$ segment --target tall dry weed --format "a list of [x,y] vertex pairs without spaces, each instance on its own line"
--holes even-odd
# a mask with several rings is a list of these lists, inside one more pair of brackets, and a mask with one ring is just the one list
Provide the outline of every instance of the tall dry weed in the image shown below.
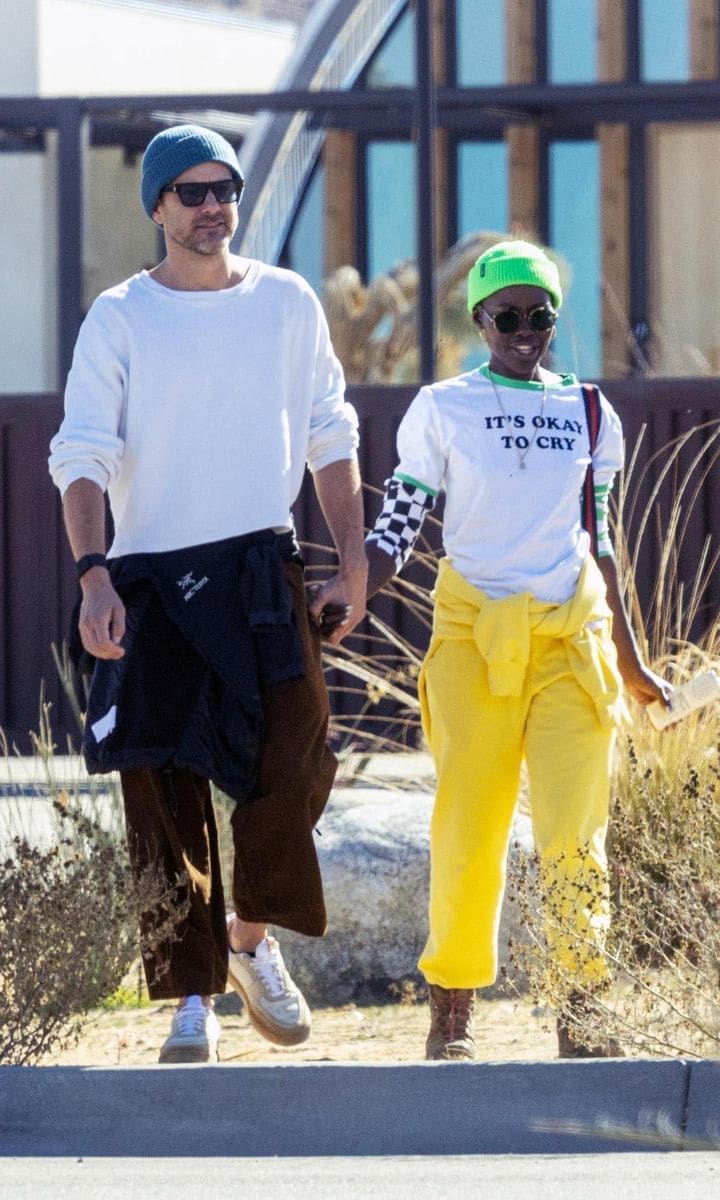
[[[158,955],[176,935],[177,926],[188,910],[182,896],[183,880],[166,881],[157,870],[149,870],[134,882],[128,857],[115,782],[87,785],[79,771],[68,781],[65,762],[61,773],[55,757],[48,706],[43,706],[38,734],[34,736],[35,764],[31,783],[27,783],[27,764],[19,765],[0,735],[6,769],[0,828],[0,1064],[32,1065],[54,1048],[73,1044],[99,1003],[113,993],[139,956]],[[140,936],[138,930],[150,911],[158,915],[151,935]]]
[[[708,708],[663,732],[656,731],[637,705],[632,704],[633,724],[620,732],[613,776],[611,814],[607,843],[610,871],[610,896],[599,878],[595,898],[577,894],[577,905],[610,906],[611,922],[605,950],[615,979],[611,988],[590,998],[594,1036],[617,1037],[630,1051],[717,1056],[720,1040],[720,705]],[[720,667],[720,628],[716,616],[709,620],[704,608],[720,551],[707,540],[691,572],[683,576],[686,546],[711,473],[719,468],[720,422],[714,421],[689,429],[641,464],[641,443],[635,446],[619,482],[613,516],[614,538],[627,605],[646,660],[676,686],[705,669]],[[358,638],[325,652],[331,681],[341,697],[348,687],[363,699],[358,715],[341,718],[335,725],[341,749],[400,751],[418,746],[421,735],[415,682],[427,639],[410,644],[371,612],[368,619],[372,637],[364,647]],[[577,976],[557,965],[549,945],[570,934],[575,924],[565,899],[543,892],[538,861],[516,846],[508,885],[520,908],[524,935],[510,947],[509,979],[559,1012],[577,984]],[[411,606],[429,636],[432,614],[431,589],[438,552],[425,542],[419,553],[428,580],[418,583],[396,578],[387,590],[401,606]],[[639,565],[648,554],[658,566],[649,597],[641,598],[634,583]],[[389,700],[395,703],[395,713],[378,712]]]

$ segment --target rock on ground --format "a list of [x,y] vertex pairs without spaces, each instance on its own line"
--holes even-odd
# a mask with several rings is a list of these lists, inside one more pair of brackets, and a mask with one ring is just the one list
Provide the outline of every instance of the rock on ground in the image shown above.
[[[313,939],[277,929],[286,963],[311,1005],[324,1006],[353,1002],[364,1004],[397,999],[425,985],[416,965],[425,941],[427,925],[429,830],[433,798],[431,792],[369,787],[351,787],[335,791],[318,829],[318,851],[324,881],[329,927],[324,939]],[[501,964],[507,960],[507,940],[516,920],[516,905],[504,904],[500,935]],[[513,836],[527,846],[530,837],[527,819],[520,817]],[[485,994],[499,994],[497,985]]]

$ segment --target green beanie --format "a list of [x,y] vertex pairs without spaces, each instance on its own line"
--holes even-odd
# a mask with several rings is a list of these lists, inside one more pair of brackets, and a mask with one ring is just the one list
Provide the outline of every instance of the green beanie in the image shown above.
[[477,304],[498,290],[512,285],[528,285],[540,287],[549,293],[556,309],[562,305],[562,290],[557,267],[541,248],[531,243],[519,240],[510,240],[494,244],[478,258],[468,275],[468,310],[472,313]]

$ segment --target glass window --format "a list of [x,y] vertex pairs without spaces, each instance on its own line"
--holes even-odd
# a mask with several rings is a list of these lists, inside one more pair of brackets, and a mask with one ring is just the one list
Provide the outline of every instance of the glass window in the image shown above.
[[0,261],[2,268],[3,287],[0,293],[0,327],[3,333],[0,360],[0,393],[37,393],[54,391],[58,386],[56,334],[57,308],[57,228],[56,205],[46,203],[50,180],[56,176],[56,164],[49,151],[45,153],[8,151],[0,154],[0,189],[4,197],[22,197],[22,202],[6,205],[0,232]]
[[410,142],[396,141],[376,141],[368,143],[366,162],[367,196],[367,271],[369,280],[389,270],[400,261],[416,257],[415,153],[414,147]]
[[282,257],[283,263],[303,276],[316,291],[320,290],[324,275],[324,171],[322,167],[317,167],[311,179],[297,213]]
[[[465,142],[459,144],[457,150],[457,234],[458,240],[474,232],[506,232],[508,224],[507,148],[505,142]],[[449,328],[443,332],[446,341],[454,330],[459,340],[459,359],[457,363],[441,364],[441,374],[447,375],[474,368],[487,359],[486,347],[479,339],[465,308],[465,285],[464,280],[447,313],[442,314],[443,322]]]
[[689,0],[641,0],[640,16],[641,38],[640,52],[641,58],[641,77],[648,81],[688,80],[690,76],[690,46],[689,41],[690,23]]
[[378,50],[367,69],[365,76],[365,82],[367,87],[408,86],[415,86],[415,62],[414,15],[409,9],[398,21]]
[[488,86],[504,84],[506,80],[505,21],[505,0],[485,0],[482,4],[475,0],[456,0],[456,38],[457,82],[458,86]]
[[457,189],[458,197],[457,230],[458,239],[474,231],[505,231],[508,223],[507,148],[504,142],[463,142],[458,145],[457,158]]
[[549,246],[563,258],[568,268],[562,313],[554,345],[554,360],[558,371],[573,371],[581,377],[599,377],[601,373],[600,212],[599,151],[595,140],[556,141],[550,146],[549,165]]
[[[720,249],[720,228],[711,215],[720,184],[720,123],[657,124],[649,129],[648,181],[649,221],[652,239],[650,250],[650,309],[652,369],[660,374],[676,376],[720,374],[720,335],[717,318],[720,295],[717,266]],[[678,203],[679,183],[682,189],[682,203]]]
[[548,19],[548,79],[554,83],[586,82],[596,79],[596,0],[551,0],[547,7]]

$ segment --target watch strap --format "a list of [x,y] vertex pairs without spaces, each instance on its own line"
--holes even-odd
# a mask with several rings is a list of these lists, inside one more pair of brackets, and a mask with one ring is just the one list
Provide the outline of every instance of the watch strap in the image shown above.
[[107,562],[105,555],[100,553],[91,553],[82,556],[75,564],[75,567],[78,580],[93,566],[106,566]]

